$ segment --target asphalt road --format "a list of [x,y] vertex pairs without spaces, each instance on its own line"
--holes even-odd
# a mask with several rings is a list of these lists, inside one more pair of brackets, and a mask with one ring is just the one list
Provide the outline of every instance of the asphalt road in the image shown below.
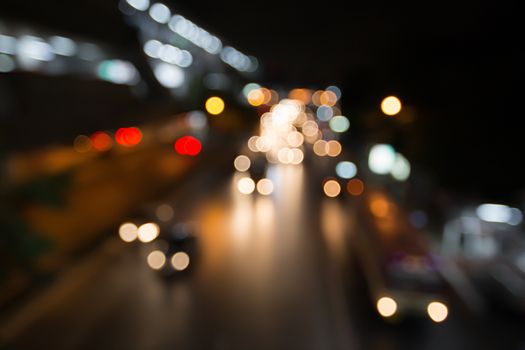
[[163,200],[175,208],[175,222],[192,221],[197,223],[198,254],[193,256],[189,270],[172,278],[164,278],[146,265],[146,255],[153,249],[151,244],[125,243],[118,240],[116,233],[57,277],[48,287],[36,293],[16,309],[2,326],[1,335],[11,349],[274,349],[457,349],[482,348],[473,328],[465,328],[465,322],[452,313],[450,322],[439,325],[419,320],[393,326],[381,324],[367,303],[362,273],[354,255],[359,230],[349,201],[323,198],[318,174],[304,169],[309,165],[272,167],[267,173],[276,186],[272,196],[241,195],[234,186],[239,175],[226,172],[203,172],[176,189]]

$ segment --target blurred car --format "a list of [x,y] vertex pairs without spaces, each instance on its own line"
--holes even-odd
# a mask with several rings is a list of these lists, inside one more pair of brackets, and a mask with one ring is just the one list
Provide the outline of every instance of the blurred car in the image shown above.
[[428,318],[436,323],[444,321],[448,318],[450,293],[449,286],[440,274],[441,259],[430,251],[429,246],[423,234],[410,224],[408,217],[399,206],[390,199],[385,193],[375,192],[363,197],[359,212],[359,217],[362,230],[358,242],[358,251],[371,299],[376,309],[377,313],[385,319],[400,319],[407,316]]
[[147,262],[149,267],[167,276],[182,272],[191,268],[197,255],[197,241],[195,224],[190,222],[173,224],[171,231],[161,236],[153,242],[153,250],[147,255]]
[[490,305],[501,307],[516,312],[525,313],[525,235],[519,226],[522,220],[522,215],[519,209],[499,204],[480,204],[476,210],[467,208],[455,218],[449,221],[445,227],[442,242],[442,250],[449,258],[455,262],[472,284],[482,295]]

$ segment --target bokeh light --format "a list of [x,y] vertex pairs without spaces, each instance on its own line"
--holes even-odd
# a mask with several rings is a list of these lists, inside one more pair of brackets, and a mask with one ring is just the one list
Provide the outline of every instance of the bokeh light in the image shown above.
[[247,83],[243,88],[242,92],[245,98],[248,98],[249,94],[252,90],[260,89],[262,87],[258,84],[256,83]]
[[323,140],[319,140],[314,143],[313,148],[314,153],[318,156],[323,156],[327,155],[327,142]]
[[320,102],[322,105],[333,106],[336,104],[338,99],[336,95],[333,91],[325,91],[321,93],[319,97]]
[[256,187],[259,194],[264,195],[269,195],[273,192],[274,188],[273,182],[270,179],[264,178],[257,182],[257,186]]
[[371,171],[377,174],[388,174],[391,170],[396,158],[396,153],[394,149],[391,145],[385,144],[377,144],[372,147],[369,153],[368,162],[369,167]]
[[342,133],[348,130],[350,126],[350,121],[345,116],[337,115],[339,116],[335,116],[330,120],[329,125],[331,130],[338,133]]
[[430,303],[429,303],[427,307],[427,312],[432,321],[436,322],[437,323],[443,322],[448,316],[448,309],[446,305],[440,302],[435,301]]
[[335,86],[336,85],[332,85],[328,87],[327,86],[326,90],[334,93],[338,101],[341,97],[342,93],[339,87]]
[[131,242],[137,239],[138,235],[138,228],[135,224],[128,222],[121,224],[118,231],[120,237],[122,241],[127,242]]
[[149,267],[155,270],[159,270],[163,267],[164,267],[166,260],[164,253],[159,250],[155,250],[151,252],[150,252],[147,257],[147,262]]
[[91,144],[93,148],[97,151],[102,152],[111,149],[112,145],[112,141],[110,136],[106,133],[102,131],[98,131],[91,135],[90,140],[91,138]]
[[326,181],[323,186],[323,189],[326,196],[331,197],[336,197],[340,194],[341,188],[339,184],[336,180],[331,179],[331,180]]
[[174,269],[178,271],[182,271],[186,269],[189,265],[190,263],[190,259],[189,255],[185,252],[180,251],[174,254],[171,259],[171,263]]
[[167,88],[176,88],[180,87],[184,84],[185,80],[185,73],[181,68],[174,65],[163,62],[157,64],[154,68],[154,74],[159,83],[163,86]]
[[252,194],[255,189],[255,183],[251,178],[247,177],[240,178],[237,184],[237,187],[240,193],[245,194]]
[[333,116],[333,111],[331,107],[327,105],[321,105],[317,110],[316,114],[317,118],[321,121],[329,121]]
[[364,184],[362,180],[358,179],[351,179],[347,184],[347,190],[349,194],[354,196],[358,196],[362,194],[364,190]]
[[306,89],[302,89],[298,88],[299,89],[295,89],[291,90],[288,97],[292,99],[298,100],[302,102],[306,105],[310,103],[312,94],[310,90]]
[[374,216],[378,217],[379,218],[383,218],[387,217],[390,213],[390,204],[388,200],[381,196],[375,196],[371,199],[370,206],[370,210]]
[[222,113],[224,111],[225,105],[224,101],[219,97],[215,96],[208,98],[205,103],[205,107],[208,113],[212,114],[213,115],[218,115]]
[[265,96],[262,89],[258,88],[259,89],[252,89],[248,94],[247,99],[248,103],[252,106],[259,106],[265,103]]
[[327,142],[326,147],[326,154],[331,157],[336,157],[340,154],[342,150],[342,146],[341,145],[338,141],[335,140],[331,140]]
[[157,224],[153,223],[146,223],[138,227],[138,238],[141,242],[146,243],[150,242],[157,238],[160,232],[160,230]]
[[159,220],[163,222],[167,222],[173,219],[174,215],[174,211],[172,207],[168,204],[160,204],[156,209],[155,214],[158,219]]
[[250,167],[251,166],[251,162],[249,158],[247,156],[243,155],[240,155],[236,157],[234,161],[234,166],[237,171],[243,172],[247,171]]
[[395,159],[395,160],[390,170],[390,174],[397,180],[400,181],[404,181],[408,179],[410,175],[411,169],[410,163],[409,162],[404,156],[399,153],[397,153]]
[[339,162],[336,166],[336,174],[340,177],[345,179],[349,179],[353,177],[357,174],[357,168],[354,163],[353,163],[349,161],[341,161],[343,162]]
[[199,154],[202,148],[202,144],[198,139],[192,136],[184,136],[178,139],[177,139],[174,145],[175,150],[178,154],[183,155],[195,156]]
[[115,139],[118,144],[127,147],[131,147],[136,145],[141,142],[142,138],[142,133],[139,128],[133,127],[129,127],[125,128],[120,128],[116,131],[115,135]]
[[91,140],[88,136],[82,135],[78,135],[75,139],[73,145],[73,147],[75,151],[81,153],[85,153],[91,150],[92,147]]
[[398,114],[401,110],[402,106],[401,102],[397,97],[393,96],[389,96],[385,98],[384,98],[381,104],[381,110],[382,110],[384,114],[391,116]]
[[378,311],[381,316],[386,317],[390,317],[394,315],[397,310],[397,304],[394,299],[393,299],[389,297],[382,297],[377,301],[376,306]]
[[287,142],[290,147],[299,147],[303,144],[304,140],[304,136],[300,132],[294,131],[293,131],[289,133],[288,134],[286,137]]
[[253,136],[251,137],[250,137],[247,143],[249,149],[253,152],[259,152],[259,150],[257,146],[257,141],[259,137],[257,136]]

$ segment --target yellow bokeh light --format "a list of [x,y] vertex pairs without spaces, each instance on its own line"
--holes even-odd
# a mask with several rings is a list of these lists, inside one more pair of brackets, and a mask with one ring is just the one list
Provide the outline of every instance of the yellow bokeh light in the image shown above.
[[311,100],[311,91],[307,89],[292,89],[288,95],[290,99],[292,99],[299,100],[305,104],[309,104]]
[[213,115],[217,115],[223,112],[225,107],[224,101],[219,97],[214,96],[207,99],[205,105],[207,112]]
[[440,302],[435,301],[428,304],[427,308],[427,312],[429,316],[432,320],[433,321],[437,323],[442,322],[448,317],[448,309],[446,305]]
[[286,138],[288,143],[290,147],[299,147],[303,144],[304,140],[304,135],[296,131],[293,131],[289,133]]
[[259,137],[257,136],[254,136],[250,137],[247,144],[249,149],[253,152],[257,152],[259,151],[256,144]]
[[186,269],[188,267],[190,262],[190,258],[188,254],[184,252],[178,252],[173,255],[171,259],[171,263],[174,269],[178,271],[182,271]]
[[334,140],[331,140],[327,142],[326,147],[326,154],[331,157],[335,157],[339,155],[340,154],[342,150],[342,146],[341,145],[338,141]]
[[146,223],[138,227],[138,238],[141,242],[146,243],[153,241],[154,239],[158,237],[160,231],[158,225],[154,223]]
[[329,180],[324,183],[323,188],[325,194],[329,197],[334,197],[338,196],[341,190],[341,188],[339,184],[336,180]]
[[252,194],[255,189],[255,183],[251,178],[247,177],[240,178],[237,184],[237,187],[240,193],[245,194]]
[[402,106],[401,102],[397,97],[393,96],[389,96],[384,99],[383,100],[381,104],[381,110],[382,110],[384,114],[391,116],[398,114],[401,110]]
[[123,242],[131,242],[137,239],[138,235],[138,229],[136,225],[132,223],[126,222],[128,223],[123,223],[119,228],[119,235]]
[[250,167],[251,166],[251,162],[249,158],[247,156],[243,155],[239,155],[239,156],[235,158],[234,162],[234,166],[237,171],[243,172],[247,171]]
[[304,159],[304,154],[302,150],[297,148],[292,148],[294,149],[290,149],[288,153],[288,157],[289,163],[296,165],[301,164]]
[[321,95],[322,95],[324,91],[322,90],[318,90],[313,93],[311,98],[312,102],[315,106],[319,106],[322,105],[321,100]]
[[397,310],[397,304],[394,299],[393,299],[389,297],[381,297],[377,302],[376,306],[378,311],[381,316],[385,317],[389,317],[394,315]]
[[302,132],[305,136],[310,137],[312,137],[318,133],[319,129],[318,124],[313,121],[306,121],[302,126]]
[[259,89],[263,95],[263,104],[269,104],[272,100],[272,92],[268,89],[263,87]]
[[248,93],[247,100],[250,105],[255,106],[259,106],[263,104],[265,99],[265,97],[261,89],[253,89]]
[[370,210],[374,216],[378,217],[379,218],[384,218],[388,216],[390,212],[390,203],[386,199],[381,196],[377,196],[372,199],[370,203]]
[[155,250],[148,254],[147,258],[147,262],[151,269],[157,270],[161,269],[164,265],[166,261],[166,257],[165,257],[164,253],[158,250]]
[[314,153],[319,156],[325,156],[327,153],[327,142],[323,140],[319,140],[314,143],[313,148]]
[[335,93],[331,91],[325,91],[320,94],[319,100],[322,106],[323,105],[334,106],[337,102],[337,97]]
[[257,187],[257,191],[262,195],[269,195],[273,192],[274,188],[273,183],[270,179],[264,178],[260,180],[259,180],[256,187]]

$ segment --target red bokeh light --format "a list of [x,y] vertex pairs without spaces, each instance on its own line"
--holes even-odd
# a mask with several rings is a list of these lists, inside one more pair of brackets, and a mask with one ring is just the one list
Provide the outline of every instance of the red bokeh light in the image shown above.
[[91,139],[92,147],[97,151],[105,151],[109,150],[112,146],[112,141],[110,136],[106,133],[102,131],[98,131],[94,133],[93,133],[90,138]]
[[128,127],[126,128],[119,128],[115,135],[115,139],[117,143],[123,146],[129,147],[134,146],[141,142],[142,138],[142,133],[139,128],[133,127]]
[[177,153],[184,155],[197,156],[195,155],[199,154],[202,148],[202,145],[200,141],[194,137],[190,136],[183,136],[176,141],[174,147]]

